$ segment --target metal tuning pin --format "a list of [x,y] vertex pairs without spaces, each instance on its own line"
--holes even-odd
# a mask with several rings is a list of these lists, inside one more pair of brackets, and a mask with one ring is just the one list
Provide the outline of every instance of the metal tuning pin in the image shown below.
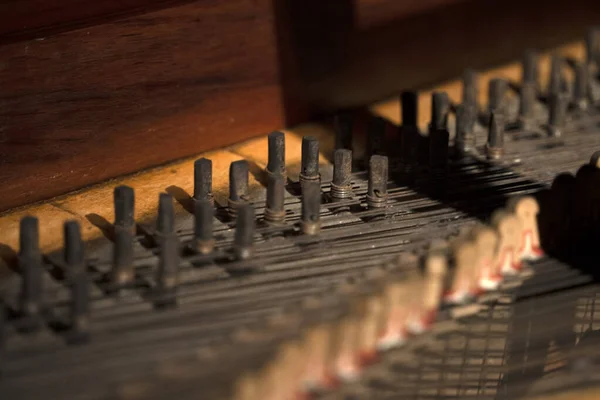
[[277,174],[285,176],[286,172],[285,161],[285,135],[281,132],[277,131],[269,134],[268,137],[268,161],[267,165],[266,170],[268,174]]
[[532,84],[537,90],[538,84],[538,53],[532,50],[527,50],[524,55],[522,63],[522,84]]
[[352,116],[350,112],[340,112],[334,116],[335,144],[335,149],[339,149],[343,148],[352,150],[353,138],[353,120]]
[[134,189],[128,186],[121,185],[115,188],[114,191],[114,212],[115,216],[114,227],[115,231],[123,229],[124,230],[129,230],[133,236],[135,233],[135,221],[134,217],[135,197]]
[[369,208],[381,208],[387,206],[388,194],[387,190],[388,176],[388,160],[387,156],[375,155],[371,157],[369,164],[368,190],[366,198]]
[[447,129],[448,121],[448,115],[450,108],[450,103],[449,98],[446,92],[434,92],[432,95],[432,101],[430,131],[431,132],[435,130]]
[[418,93],[410,91],[406,91],[401,94],[402,125],[399,129],[400,137],[400,167],[403,174],[408,176],[414,173],[417,167],[418,159],[418,149],[420,138],[420,134],[418,126]]
[[255,215],[254,208],[249,204],[245,204],[239,208],[236,220],[235,233],[233,247],[235,257],[239,260],[246,260],[252,257],[254,253]]
[[564,63],[563,58],[555,54],[551,58],[551,67],[548,86],[548,96],[552,96],[553,94],[557,94],[561,93],[566,82],[563,73],[563,67]]
[[505,97],[507,90],[508,86],[506,80],[499,78],[495,78],[490,80],[488,90],[488,110],[491,115],[492,112],[499,113],[504,113],[505,109]]
[[587,30],[585,39],[586,55],[586,60],[589,67],[597,68],[598,61],[600,57],[600,29],[597,27],[592,27]]
[[267,174],[268,183],[267,184],[267,188],[266,205],[264,213],[264,221],[271,224],[280,224],[284,222],[286,214],[284,206],[285,188],[285,176],[281,174]]
[[320,180],[319,163],[319,142],[317,138],[310,136],[304,136],[302,140],[301,171],[299,175],[299,179],[301,184],[305,181],[310,180]]
[[479,86],[478,80],[478,76],[477,72],[471,69],[466,69],[463,74],[463,84],[462,103],[465,107],[469,108],[472,112],[477,113],[478,108]]
[[365,154],[365,165],[368,165],[368,161],[371,155],[382,155],[385,151],[385,138],[386,134],[387,122],[384,118],[377,116],[373,116],[370,120],[368,125],[367,140],[367,148]]
[[430,172],[435,184],[436,188],[442,188],[442,184],[445,182],[447,173],[448,165],[449,143],[449,133],[447,129],[438,129],[430,132],[429,145],[429,160]]
[[40,315],[42,303],[43,279],[44,268],[42,262],[42,254],[39,247],[39,233],[38,218],[31,216],[25,216],[20,223],[20,234],[19,239],[20,245],[18,259],[19,266],[22,276],[19,300],[20,328],[28,332],[38,330],[41,324]]
[[200,201],[207,200],[214,204],[212,189],[212,161],[205,158],[200,158],[194,162],[194,186],[193,199],[196,201]]
[[486,147],[487,158],[492,160],[496,160],[500,159],[503,155],[504,151],[504,120],[501,113],[493,112],[490,115],[489,125],[488,136]]
[[176,304],[176,292],[178,281],[179,257],[179,245],[177,236],[175,232],[174,220],[175,216],[173,203],[173,199],[169,194],[161,193],[159,197],[158,231],[159,243],[159,257],[156,272],[153,300],[154,307],[158,309],[175,306]]
[[464,156],[468,153],[473,152],[476,148],[476,139],[474,129],[475,115],[471,107],[461,104],[456,108],[456,135],[455,140],[454,155],[459,158]]
[[302,195],[301,228],[303,233],[309,235],[317,235],[320,231],[320,217],[321,195],[321,187],[319,181],[307,181],[303,188]]
[[567,94],[562,92],[557,93],[551,93],[549,99],[549,106],[548,135],[551,137],[562,137],[566,120],[568,101]]
[[112,285],[119,287],[131,283],[135,277],[135,272],[133,263],[134,257],[134,238],[129,230],[120,229],[115,231],[113,251],[113,263],[110,280]]
[[67,221],[64,225],[64,234],[65,248],[64,259],[67,270],[67,277],[69,284],[71,297],[69,315],[70,319],[69,330],[67,334],[67,342],[74,344],[85,342],[89,339],[90,313],[90,282],[87,268],[84,257],[84,245],[81,237],[80,226],[77,221]]
[[582,63],[577,63],[575,66],[575,75],[573,89],[573,104],[575,108],[582,111],[587,109],[589,104],[589,96],[588,92],[589,84],[589,69]]
[[228,211],[232,219],[236,215],[239,207],[248,203],[249,173],[249,166],[247,161],[243,160],[233,162],[230,166],[229,181]]
[[208,254],[213,251],[215,242],[213,236],[213,228],[214,210],[213,203],[208,200],[200,200],[195,202],[194,213],[194,237],[193,246],[194,250],[201,254]]
[[537,85],[533,82],[523,82],[520,89],[519,98],[519,111],[518,122],[521,129],[530,130],[534,129],[536,127],[535,114],[535,106],[537,102]]
[[334,201],[353,197],[353,192],[351,183],[352,173],[352,151],[347,149],[337,149],[334,153],[333,180],[332,180],[330,193],[331,197]]

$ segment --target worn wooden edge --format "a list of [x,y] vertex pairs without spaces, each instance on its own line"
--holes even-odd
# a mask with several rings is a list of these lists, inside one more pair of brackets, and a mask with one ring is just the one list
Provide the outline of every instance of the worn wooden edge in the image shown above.
[[[0,253],[6,258],[18,250],[19,221],[23,216],[30,215],[38,217],[40,221],[40,244],[43,251],[50,252],[63,246],[62,225],[64,221],[74,219],[80,222],[84,240],[89,241],[101,236],[102,232],[97,226],[99,221],[113,222],[113,188],[118,185],[128,185],[134,188],[136,193],[136,221],[151,222],[155,213],[159,193],[167,191],[191,194],[193,189],[193,161],[201,156],[213,160],[213,191],[217,202],[225,204],[228,191],[228,170],[231,162],[244,158],[251,163],[250,185],[254,187],[260,186],[260,170],[267,164],[267,138],[263,136],[221,150],[204,153],[135,174],[112,180],[55,198],[45,202],[18,208],[0,215]],[[309,123],[286,130],[286,157],[291,177],[297,172],[297,167],[300,161],[301,136],[310,135],[318,137],[321,143],[322,163],[326,163],[333,145],[333,133],[329,125]],[[462,91],[459,78],[419,92],[419,123],[424,128],[428,123],[431,109],[430,96],[433,90],[447,91],[452,101],[459,103]],[[515,82],[520,80],[521,71],[519,61],[480,73],[480,100],[483,105],[487,102],[487,83],[493,77],[500,76]],[[372,105],[369,109],[374,114],[383,116],[395,125],[400,123],[400,104],[398,98],[391,98]],[[569,43],[555,50],[562,55],[575,58],[582,58],[585,49],[581,43]],[[549,52],[541,55],[540,72],[542,83],[546,80],[549,70]],[[185,212],[178,203],[178,212]]]

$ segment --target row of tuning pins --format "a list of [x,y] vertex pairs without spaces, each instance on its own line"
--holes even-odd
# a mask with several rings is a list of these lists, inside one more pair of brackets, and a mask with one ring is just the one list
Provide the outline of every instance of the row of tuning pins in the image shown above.
[[[21,219],[18,267],[22,277],[22,285],[16,313],[20,331],[35,331],[41,326],[43,283],[46,266],[39,244],[39,223],[36,217],[28,216]],[[182,247],[176,231],[176,214],[172,195],[160,193],[156,226],[151,230],[153,242],[158,248],[158,257],[151,297],[157,309],[176,305],[176,292]],[[135,244],[137,240],[137,226],[134,218],[135,198],[134,189],[128,186],[119,186],[114,189],[114,210],[112,267],[106,279],[108,292],[116,292],[136,285],[135,261]],[[60,266],[71,291],[71,320],[68,324],[83,337],[88,325],[90,305],[90,277],[79,223],[75,220],[64,223],[64,248]],[[235,223],[235,231],[231,254],[235,260],[243,261],[252,258],[257,223],[254,207],[249,198],[249,165],[244,159],[230,164],[230,180],[227,212]],[[194,235],[187,247],[197,254],[209,256],[215,252],[215,242],[213,232],[215,209],[212,188],[212,161],[202,157],[194,162],[194,189],[192,197],[194,208]],[[319,167],[319,143],[315,137],[304,137],[302,143],[302,169],[299,177],[302,194],[301,229],[305,235],[319,234],[322,194]],[[285,165],[285,138],[283,133],[275,132],[269,135],[269,160],[266,168],[267,191],[264,224],[284,225],[286,214],[284,201],[287,180]],[[330,196],[332,201],[341,201],[353,196],[351,183],[352,163],[351,151],[341,149],[335,152],[334,173]],[[367,202],[370,207],[383,207],[387,200],[387,157],[373,156],[371,162]]]

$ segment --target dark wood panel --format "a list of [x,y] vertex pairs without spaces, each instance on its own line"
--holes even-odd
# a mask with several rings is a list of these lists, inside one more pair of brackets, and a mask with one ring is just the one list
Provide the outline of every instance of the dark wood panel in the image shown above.
[[284,125],[279,85],[278,64],[271,2],[264,0],[229,0],[225,1],[202,1],[127,18],[108,24],[68,32],[39,40],[30,40],[3,46],[0,62],[0,160],[0,180],[5,184],[0,209],[46,198],[88,184],[226,144]]

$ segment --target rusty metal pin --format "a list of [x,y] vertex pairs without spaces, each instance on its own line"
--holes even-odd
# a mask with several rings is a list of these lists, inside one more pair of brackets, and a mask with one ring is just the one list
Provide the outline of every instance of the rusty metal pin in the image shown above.
[[387,191],[388,171],[388,158],[385,156],[377,155],[373,155],[370,160],[369,165],[369,174],[367,198],[367,203],[370,208],[378,208],[385,207],[387,204],[388,195]]
[[309,235],[315,235],[319,233],[320,229],[320,217],[321,195],[321,187],[319,181],[306,181],[302,191],[301,228],[303,233]]
[[268,137],[268,161],[266,169],[268,173],[275,174],[280,174],[285,175],[286,170],[285,163],[285,135],[281,132],[277,131],[269,134]]
[[522,84],[532,84],[537,90],[538,82],[538,54],[533,50],[526,50],[523,57],[522,66]]
[[456,108],[456,126],[455,149],[455,156],[461,157],[475,149],[476,145],[476,138],[474,132],[474,128],[475,116],[472,110],[472,107],[461,104]]
[[580,110],[585,110],[588,108],[589,98],[588,92],[589,84],[589,70],[585,64],[581,63],[577,63],[575,66],[575,75],[573,91],[573,103],[576,108]]
[[486,146],[487,158],[489,159],[496,160],[501,158],[503,154],[504,148],[504,119],[502,114],[497,112],[492,112],[490,115],[489,127],[488,134],[488,138]]
[[132,234],[129,230],[123,229],[115,230],[115,234],[113,250],[113,264],[111,272],[111,282],[115,285],[120,286],[132,282],[135,276],[133,264],[134,256],[134,239]]
[[158,212],[157,220],[156,224],[157,228],[157,234],[162,235],[170,234],[174,232],[175,220],[175,212],[174,207],[173,200],[172,196],[166,193],[160,193],[159,197]]
[[306,180],[320,180],[319,165],[319,142],[317,138],[310,136],[304,136],[302,140],[301,170],[299,177],[301,183]]
[[373,116],[370,120],[368,127],[367,138],[367,148],[365,154],[365,165],[368,164],[368,161],[371,155],[379,154],[383,154],[385,150],[385,138],[386,132],[387,122],[384,118],[377,116]]
[[334,153],[333,179],[331,185],[331,192],[330,192],[332,199],[343,199],[352,197],[353,193],[351,184],[352,172],[352,151],[347,149],[337,149]]
[[238,208],[242,205],[248,203],[249,172],[249,166],[247,160],[240,160],[232,163],[231,162],[229,174],[229,190],[228,207],[230,216],[235,217]]
[[156,285],[153,292],[153,304],[156,309],[160,309],[175,306],[177,301],[176,294],[178,282],[179,258],[179,244],[178,239],[175,233],[170,233],[161,237],[160,243],[159,256],[155,279]]
[[430,128],[430,132],[437,129],[447,129],[448,119],[448,115],[450,108],[450,103],[448,95],[446,92],[434,92],[432,95],[432,109]]
[[477,72],[472,69],[466,69],[463,74],[463,83],[462,104],[467,107],[470,107],[476,110],[478,109],[478,99],[479,91],[478,76]]
[[238,210],[236,221],[235,233],[233,246],[235,255],[238,260],[245,260],[251,258],[254,252],[253,245],[254,245],[255,221],[255,217],[254,208],[249,204],[243,204]]
[[490,80],[488,90],[488,108],[489,112],[504,112],[504,100],[508,86],[506,80],[499,78],[495,78]]
[[115,219],[114,223],[115,229],[123,229],[134,230],[135,228],[134,212],[135,202],[135,198],[134,189],[128,186],[121,185],[116,187],[114,190],[114,207]]
[[353,120],[352,115],[348,112],[340,112],[334,116],[335,144],[335,149],[345,148],[348,149],[352,149],[353,135]]
[[550,97],[553,94],[557,94],[561,92],[565,81],[563,74],[563,67],[564,63],[563,58],[555,54],[551,58],[551,67],[548,86],[548,92]]
[[64,257],[67,268],[67,274],[70,287],[70,295],[71,295],[69,312],[70,322],[70,329],[67,335],[68,342],[74,344],[84,342],[89,339],[90,297],[90,283],[87,268],[85,264],[83,242],[81,238],[80,227],[78,221],[67,221],[64,225],[65,255]]
[[212,161],[205,158],[199,158],[194,163],[194,189],[193,198],[195,201],[208,200],[213,202],[212,185]]
[[194,246],[195,250],[202,254],[208,254],[212,252],[214,248],[213,228],[214,210],[213,203],[207,200],[200,200],[195,203],[194,212]]
[[42,262],[42,254],[39,247],[39,229],[38,218],[31,216],[26,216],[20,222],[20,228],[19,237],[20,245],[18,258],[19,268],[22,274],[21,287],[19,297],[19,310],[21,319],[22,329],[29,331],[37,330],[40,326],[40,314],[42,303],[43,279],[44,268]]
[[266,207],[264,213],[264,218],[266,222],[276,224],[284,223],[286,214],[284,209],[285,187],[285,177],[280,174],[268,174],[267,192],[266,201]]
[[533,129],[535,126],[534,114],[536,101],[537,101],[537,90],[535,83],[529,82],[525,82],[521,87],[520,92],[519,115],[519,126],[523,129]]
[[562,136],[566,118],[568,103],[567,93],[558,92],[560,93],[551,93],[549,99],[549,109],[548,132],[549,136],[554,137],[558,137]]

